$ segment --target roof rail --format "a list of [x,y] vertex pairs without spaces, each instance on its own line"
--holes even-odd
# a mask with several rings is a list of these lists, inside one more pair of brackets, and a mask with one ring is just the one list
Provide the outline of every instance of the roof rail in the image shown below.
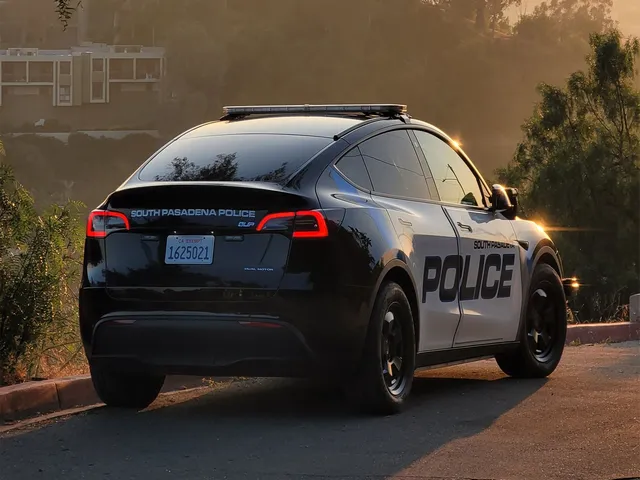
[[249,115],[290,114],[358,114],[389,116],[402,115],[407,113],[407,106],[399,104],[336,104],[310,105],[272,105],[250,106],[227,106],[223,107],[224,118]]

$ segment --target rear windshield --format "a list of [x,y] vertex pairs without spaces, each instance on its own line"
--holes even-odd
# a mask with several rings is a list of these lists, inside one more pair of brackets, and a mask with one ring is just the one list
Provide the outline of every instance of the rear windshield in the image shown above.
[[139,173],[139,178],[144,181],[255,181],[277,183],[282,183],[312,157],[330,143],[332,139],[321,137],[267,134],[248,134],[246,135],[228,135],[178,139],[159,152]]

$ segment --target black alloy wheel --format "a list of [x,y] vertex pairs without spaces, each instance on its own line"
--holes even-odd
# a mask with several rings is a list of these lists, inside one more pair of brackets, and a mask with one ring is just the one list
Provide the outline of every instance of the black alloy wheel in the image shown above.
[[557,316],[558,300],[554,298],[553,290],[542,287],[537,289],[530,295],[528,310],[526,319],[527,323],[527,339],[529,347],[536,360],[543,362],[547,362],[553,350],[558,328],[556,320]]
[[526,299],[526,308],[519,337],[519,343],[516,349],[495,356],[498,366],[507,374],[514,377],[531,378],[543,378],[549,375],[557,368],[563,354],[567,330],[567,310],[566,299],[561,279],[555,269],[547,264],[538,264],[535,268],[531,278],[529,293]]
[[381,339],[381,361],[382,373],[388,390],[390,394],[396,396],[402,393],[406,380],[405,364],[404,359],[405,356],[402,327],[397,317],[401,315],[399,305],[395,303],[390,305],[384,317]]
[[389,281],[381,286],[376,298],[371,317],[362,357],[354,376],[346,387],[348,396],[362,410],[370,413],[386,415],[397,413],[403,409],[412,387],[416,362],[416,345],[414,321],[411,306],[402,287],[396,283]]

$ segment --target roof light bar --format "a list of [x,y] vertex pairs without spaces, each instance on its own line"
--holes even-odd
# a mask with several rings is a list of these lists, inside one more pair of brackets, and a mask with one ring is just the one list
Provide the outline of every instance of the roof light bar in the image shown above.
[[371,114],[398,115],[407,113],[407,106],[399,104],[338,104],[310,105],[273,105],[251,106],[227,106],[223,107],[224,116],[233,115],[266,114],[295,113],[334,113],[357,114]]

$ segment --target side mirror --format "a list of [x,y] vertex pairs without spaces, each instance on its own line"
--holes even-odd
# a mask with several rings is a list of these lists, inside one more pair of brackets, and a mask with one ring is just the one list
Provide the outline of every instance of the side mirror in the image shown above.
[[513,217],[515,218],[517,215],[519,211],[518,197],[519,193],[517,189],[512,187],[507,187],[505,189],[512,205],[513,211]]
[[511,220],[515,219],[517,212],[517,197],[518,193],[516,188],[510,188],[506,189],[501,185],[496,184],[492,186],[492,204],[490,210],[501,214],[505,217]]

